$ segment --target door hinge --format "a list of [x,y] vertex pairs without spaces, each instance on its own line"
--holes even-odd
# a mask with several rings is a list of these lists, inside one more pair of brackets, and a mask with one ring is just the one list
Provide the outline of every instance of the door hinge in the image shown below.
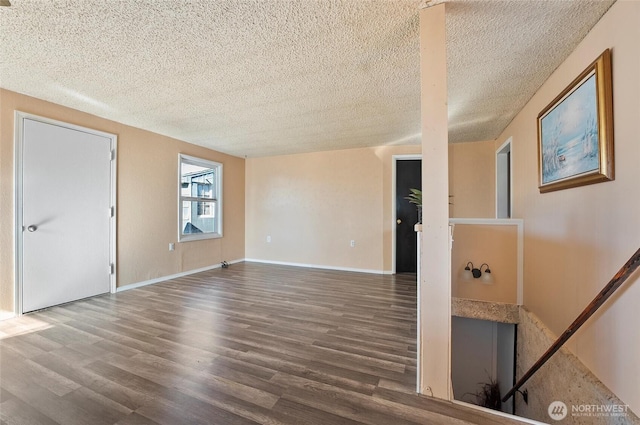
[[115,158],[115,150],[111,150],[110,153],[110,159],[112,162]]
[[109,268],[109,274],[112,275],[115,273],[115,265],[112,263],[110,263]]
[[110,217],[114,217],[115,215],[115,210],[114,206],[111,206],[110,209]]

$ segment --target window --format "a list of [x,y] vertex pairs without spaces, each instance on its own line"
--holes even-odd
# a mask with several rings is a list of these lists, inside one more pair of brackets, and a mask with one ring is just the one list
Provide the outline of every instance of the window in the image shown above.
[[222,217],[221,213],[222,197],[222,164],[215,162],[180,154],[179,159],[179,241],[186,241],[222,237]]

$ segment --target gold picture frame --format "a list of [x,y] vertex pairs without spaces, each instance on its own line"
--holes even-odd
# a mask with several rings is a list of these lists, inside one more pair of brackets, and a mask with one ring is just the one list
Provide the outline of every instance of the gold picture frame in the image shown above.
[[607,49],[557,96],[537,117],[539,189],[542,193],[607,181],[614,180],[614,159],[613,116],[611,62],[611,51]]

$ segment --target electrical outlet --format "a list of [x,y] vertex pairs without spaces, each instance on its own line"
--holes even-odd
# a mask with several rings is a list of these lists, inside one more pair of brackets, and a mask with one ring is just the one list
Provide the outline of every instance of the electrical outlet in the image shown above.
[[175,249],[175,243],[169,243],[169,251],[174,251]]
[[355,245],[355,240],[351,240],[350,243],[350,247],[353,247],[351,248],[355,247],[356,243]]
[[269,234],[266,238],[266,242],[269,243],[271,243],[271,237]]

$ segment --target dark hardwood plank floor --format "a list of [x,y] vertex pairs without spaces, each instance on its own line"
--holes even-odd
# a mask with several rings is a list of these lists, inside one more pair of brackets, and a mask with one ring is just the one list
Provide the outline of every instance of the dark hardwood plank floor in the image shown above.
[[0,424],[132,424],[259,424],[282,425],[313,424],[349,425],[460,424],[509,424],[518,422],[414,394],[416,367],[416,275],[385,276],[248,263],[240,263],[225,269],[218,269],[112,295],[101,296],[59,306],[0,323]]

